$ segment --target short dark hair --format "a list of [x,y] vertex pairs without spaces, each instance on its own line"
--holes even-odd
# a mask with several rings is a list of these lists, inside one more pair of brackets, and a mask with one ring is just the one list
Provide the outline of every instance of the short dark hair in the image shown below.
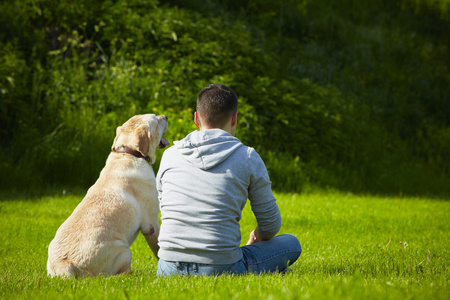
[[202,120],[210,126],[219,128],[225,125],[226,123],[238,109],[238,100],[236,94],[228,87],[222,84],[212,84],[200,91],[197,100],[197,112]]

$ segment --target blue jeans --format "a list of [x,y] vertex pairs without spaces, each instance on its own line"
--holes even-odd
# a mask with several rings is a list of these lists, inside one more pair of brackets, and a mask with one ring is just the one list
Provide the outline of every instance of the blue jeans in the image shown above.
[[258,274],[272,272],[283,272],[287,267],[295,262],[299,257],[301,253],[301,247],[299,241],[295,236],[288,234],[284,234],[275,237],[270,240],[257,243],[241,247],[243,254],[243,258],[235,263],[226,265],[190,263],[186,262],[175,262],[159,259],[157,274],[159,276],[182,275],[220,275],[224,273],[229,274],[242,275],[250,273],[254,273]]

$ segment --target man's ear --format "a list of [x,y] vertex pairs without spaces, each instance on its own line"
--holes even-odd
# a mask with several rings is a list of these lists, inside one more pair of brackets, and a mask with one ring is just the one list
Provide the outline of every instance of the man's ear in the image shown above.
[[197,112],[194,112],[194,121],[197,126],[200,127],[200,122]]
[[236,111],[232,116],[231,121],[231,125],[232,127],[236,126],[237,122],[237,117],[238,111]]

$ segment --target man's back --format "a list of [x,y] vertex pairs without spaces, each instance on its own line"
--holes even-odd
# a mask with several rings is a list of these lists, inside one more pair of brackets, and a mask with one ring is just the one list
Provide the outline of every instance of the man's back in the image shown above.
[[281,217],[270,187],[270,181],[263,161],[253,148],[245,146],[235,137],[219,128],[203,131],[195,131],[166,151],[163,156],[157,178],[157,183],[159,192],[162,221],[159,243],[160,248],[159,257],[169,261],[181,261],[208,264],[230,264],[242,259],[242,253],[239,247],[241,239],[239,223],[242,210],[249,198],[261,231],[266,235],[274,235],[279,231],[281,224]]

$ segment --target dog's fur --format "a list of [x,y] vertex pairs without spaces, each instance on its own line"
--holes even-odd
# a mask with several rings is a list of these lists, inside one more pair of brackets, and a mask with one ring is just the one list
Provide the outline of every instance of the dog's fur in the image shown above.
[[[122,126],[118,127],[112,149],[98,180],[88,191],[85,197],[57,231],[55,237],[49,245],[48,254],[47,271],[50,276],[60,275],[78,277],[104,275],[105,276],[131,272],[131,263],[132,257],[129,247],[135,240],[140,230],[145,237],[148,244],[156,257],[158,249],[157,241],[159,233],[158,213],[159,213],[155,176],[151,166],[143,157],[149,157],[151,162],[155,162],[155,150],[169,144],[162,137],[166,132],[168,125],[167,116],[135,115]],[[125,153],[116,153],[116,149],[123,146],[139,152],[142,156],[141,158]]]

